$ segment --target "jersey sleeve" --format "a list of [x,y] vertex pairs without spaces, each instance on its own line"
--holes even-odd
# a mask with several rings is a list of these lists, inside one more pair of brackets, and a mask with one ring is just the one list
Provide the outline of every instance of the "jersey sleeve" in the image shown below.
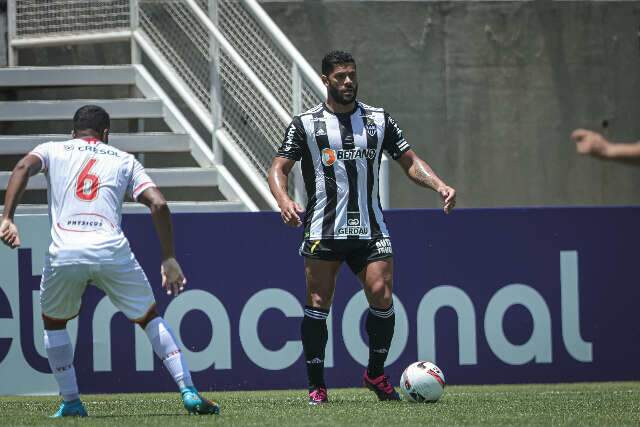
[[399,127],[397,123],[387,112],[384,113],[385,119],[385,132],[382,146],[385,151],[395,160],[402,156],[405,152],[411,149],[411,147],[404,137],[403,132]]
[[41,164],[42,164],[41,168],[39,172],[43,172],[49,169],[50,159],[51,142],[47,142],[36,146],[33,150],[28,153],[37,157],[41,160]]
[[301,159],[303,154],[303,149],[306,142],[306,135],[303,124],[300,118],[296,116],[289,125],[285,133],[284,139],[277,153],[277,156],[297,161]]
[[151,179],[146,172],[144,168],[138,160],[134,159],[131,177],[127,190],[128,195],[134,200],[137,200],[138,196],[147,189],[152,187],[156,187],[155,183]]

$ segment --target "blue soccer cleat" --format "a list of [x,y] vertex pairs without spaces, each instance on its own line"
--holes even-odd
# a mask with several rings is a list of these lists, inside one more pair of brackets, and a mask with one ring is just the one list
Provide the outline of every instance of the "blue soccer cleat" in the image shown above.
[[57,418],[74,416],[83,417],[87,417],[88,415],[80,399],[76,399],[72,401],[63,401],[57,411],[54,415],[50,416],[50,418]]
[[191,414],[203,415],[218,414],[220,413],[220,406],[215,402],[209,400],[201,396],[195,388],[196,387],[186,387],[180,390],[185,409]]

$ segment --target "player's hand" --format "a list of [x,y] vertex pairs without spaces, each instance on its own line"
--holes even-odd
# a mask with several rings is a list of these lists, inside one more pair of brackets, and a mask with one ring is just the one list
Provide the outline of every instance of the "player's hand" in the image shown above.
[[162,283],[162,287],[166,290],[167,294],[176,296],[183,291],[187,281],[180,266],[175,258],[168,258],[162,262],[161,269]]
[[17,226],[9,219],[3,219],[0,223],[0,238],[4,244],[8,246],[12,249],[19,247],[21,243]]
[[444,203],[444,207],[443,209],[446,214],[450,213],[455,206],[456,202],[456,191],[454,188],[444,185],[438,188],[438,192],[442,198]]
[[576,129],[571,133],[571,138],[576,144],[576,149],[579,154],[588,154],[600,157],[607,157],[607,153],[609,149],[610,142],[604,138],[601,134],[584,129]]
[[301,221],[300,216],[304,211],[299,204],[294,201],[290,199],[280,204],[281,216],[284,223],[292,227],[298,227],[302,225]]

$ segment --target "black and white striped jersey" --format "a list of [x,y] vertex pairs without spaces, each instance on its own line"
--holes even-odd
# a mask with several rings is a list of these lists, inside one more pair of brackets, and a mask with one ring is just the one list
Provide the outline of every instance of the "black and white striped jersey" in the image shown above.
[[381,108],[375,108],[357,101],[354,112],[341,114],[332,113],[323,103],[300,115],[294,117],[285,134],[284,140],[276,155],[301,162],[302,169],[308,200],[304,222],[304,240],[337,239],[374,239],[389,236],[379,201],[379,170],[382,151],[386,151],[393,159],[397,159],[410,148],[400,129],[392,117]]

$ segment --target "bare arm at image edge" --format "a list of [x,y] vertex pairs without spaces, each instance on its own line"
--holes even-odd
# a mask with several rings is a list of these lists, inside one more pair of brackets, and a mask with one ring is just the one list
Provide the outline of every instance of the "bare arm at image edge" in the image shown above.
[[605,159],[620,160],[640,160],[640,141],[633,143],[613,143],[609,141],[600,134],[596,132],[584,129],[576,129],[571,133],[571,138],[576,144],[576,149],[579,154],[585,154]]

